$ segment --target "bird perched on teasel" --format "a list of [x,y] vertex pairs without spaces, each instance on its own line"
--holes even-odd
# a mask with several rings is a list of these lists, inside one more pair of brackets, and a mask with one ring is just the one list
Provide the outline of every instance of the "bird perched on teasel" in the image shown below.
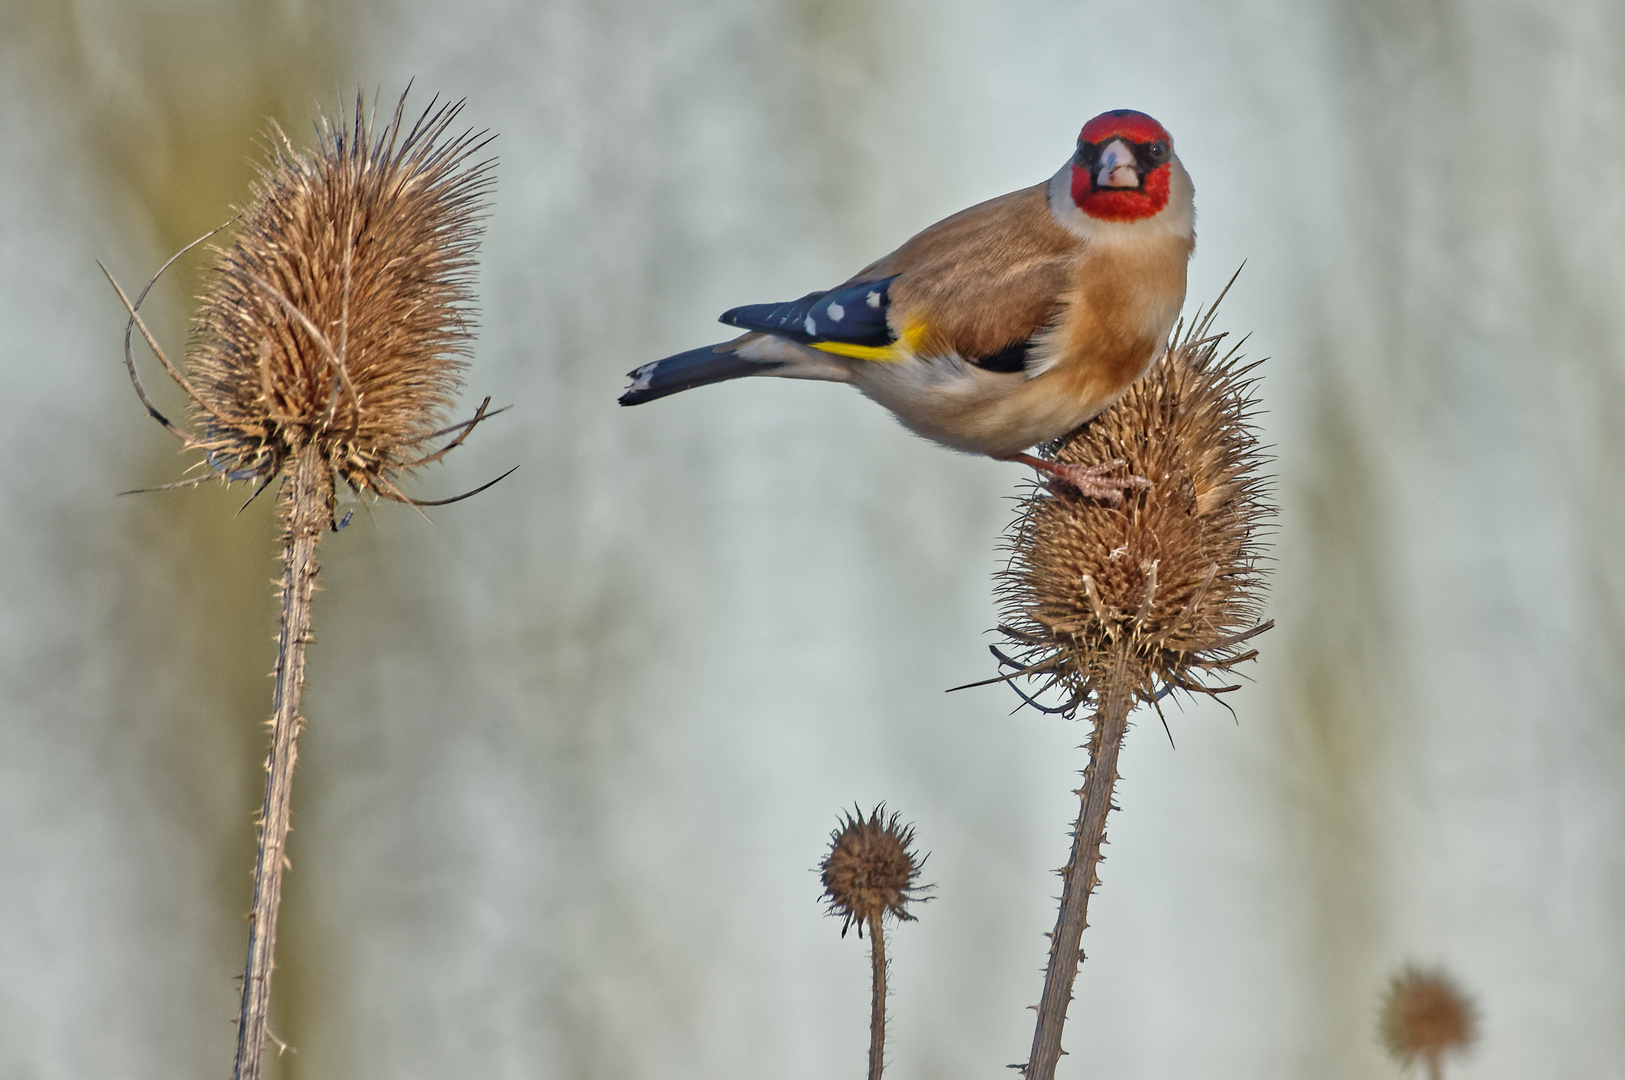
[[749,305],[729,310],[719,320],[747,332],[733,340],[664,358],[635,369],[620,404],[631,406],[706,384],[755,375],[852,383],[914,432],[954,449],[1028,464],[1096,498],[1120,502],[1122,488],[1145,485],[1143,478],[1112,476],[1122,462],[1082,465],[1047,462],[1024,451],[1074,430],[1104,410],[1160,357],[1184,300],[1187,262],[1194,247],[1193,186],[1165,128],[1149,115],[1113,109],[1083,126],[1074,156],[1046,182],[981,203],[934,224],[835,288],[788,302]]

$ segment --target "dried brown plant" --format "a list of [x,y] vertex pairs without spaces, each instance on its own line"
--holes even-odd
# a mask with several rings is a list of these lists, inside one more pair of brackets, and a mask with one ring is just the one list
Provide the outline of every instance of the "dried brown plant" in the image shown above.
[[[332,528],[337,485],[417,506],[445,504],[412,499],[400,489],[405,475],[441,458],[487,416],[488,398],[467,422],[446,425],[468,348],[475,249],[493,161],[473,159],[490,140],[482,133],[448,134],[462,105],[432,103],[407,127],[404,94],[382,126],[358,96],[352,124],[320,124],[316,148],[303,152],[273,126],[270,163],[261,168],[231,245],[219,250],[195,315],[185,374],[167,358],[138,313],[145,291],[133,302],[113,283],[130,314],[125,356],[132,382],[150,414],[191,448],[201,451],[200,475],[171,488],[217,479],[252,483],[257,494],[279,478],[284,570],[280,584],[281,618],[268,758],[235,1069],[237,1079],[258,1078],[267,1026],[277,918],[304,678],[319,539]],[[129,348],[131,330],[137,328],[186,397],[194,430],[186,431],[161,414],[141,386]]]
[[1053,448],[1052,460],[1076,464],[1121,459],[1152,485],[1118,507],[1039,486],[1025,502],[1006,545],[1012,558],[999,579],[1003,626],[1013,652],[999,660],[1013,671],[1042,679],[1041,690],[1062,690],[1060,703],[1043,708],[1071,715],[1102,690],[1114,658],[1125,653],[1132,659],[1135,701],[1155,702],[1171,688],[1215,695],[1230,690],[1205,678],[1257,655],[1244,644],[1259,632],[1264,580],[1259,528],[1270,515],[1262,453],[1252,424],[1254,369],[1233,349],[1221,355],[1222,336],[1208,337],[1211,313],[1106,413]]
[[887,966],[883,920],[889,915],[894,921],[913,921],[907,905],[927,900],[918,881],[925,859],[913,852],[914,828],[900,824],[900,814],[894,813],[886,819],[882,803],[866,819],[857,806],[831,834],[829,851],[818,866],[830,915],[842,917],[842,937],[855,924],[860,938],[867,927],[871,948],[872,989],[868,1080],[879,1080],[884,1069],[885,1009]]
[[1028,680],[1037,688],[1022,699],[1042,710],[1070,717],[1092,702],[1092,724],[1079,813],[1049,957],[1026,1080],[1051,1080],[1059,1057],[1062,1027],[1082,953],[1079,949],[1117,774],[1117,757],[1131,710],[1142,701],[1154,706],[1173,689],[1215,696],[1237,688],[1214,678],[1257,654],[1247,643],[1272,624],[1260,622],[1264,580],[1259,534],[1271,514],[1262,452],[1251,420],[1256,406],[1254,368],[1211,331],[1213,309],[1173,342],[1163,358],[1112,407],[1083,428],[1045,449],[1051,460],[1089,464],[1118,459],[1151,483],[1114,506],[1080,496],[1070,488],[1037,486],[1023,502],[1006,542],[1011,560],[998,581],[1007,647],[992,650],[1006,671],[1001,681]]
[[1471,1000],[1444,970],[1408,966],[1392,979],[1385,995],[1379,1018],[1379,1034],[1387,1050],[1404,1067],[1420,1060],[1424,1064],[1429,1080],[1441,1080],[1443,1056],[1465,1052],[1477,1039],[1477,1011]]

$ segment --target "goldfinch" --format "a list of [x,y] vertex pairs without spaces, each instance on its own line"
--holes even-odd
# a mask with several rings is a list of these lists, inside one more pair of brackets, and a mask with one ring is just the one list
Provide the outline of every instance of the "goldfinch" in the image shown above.
[[916,433],[953,449],[1028,464],[1096,498],[1117,502],[1124,487],[1145,485],[1143,478],[1110,476],[1122,462],[1086,466],[1052,464],[1024,451],[1068,433],[1096,416],[1145,373],[1162,352],[1185,298],[1187,264],[1194,247],[1193,186],[1166,129],[1147,114],[1113,109],[1084,124],[1073,157],[1045,182],[973,206],[932,225],[837,287],[788,302],[746,305],[724,313],[719,321],[747,332],[730,341],[677,354],[636,368],[619,403],[632,406],[705,384],[754,375],[851,383]]

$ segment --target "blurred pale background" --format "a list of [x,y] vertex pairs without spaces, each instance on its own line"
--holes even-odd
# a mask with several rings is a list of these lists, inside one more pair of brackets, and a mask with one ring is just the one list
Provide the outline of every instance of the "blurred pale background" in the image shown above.
[[[944,213],[1049,175],[1093,112],[1132,105],[1167,123],[1197,183],[1200,222],[1190,299],[1205,302],[1248,260],[1220,322],[1269,360],[1263,394],[1280,473],[1274,630],[1230,714],[1204,703],[1135,729],[1061,1069],[1068,1077],[1395,1077],[1372,1038],[1378,991],[1403,961],[1443,962],[1479,997],[1485,1037],[1457,1077],[1625,1077],[1625,412],[1625,9],[1614,0],[1045,3],[795,0],[429,3],[425,0],[9,0],[0,11],[0,471],[0,1078],[201,1077],[228,1073],[274,624],[269,499],[234,517],[245,491],[113,494],[177,477],[182,463],[131,395],[118,360],[122,313],[93,260],[134,284],[241,200],[267,116],[303,140],[314,116],[365,89],[468,98],[467,122],[497,131],[500,167],[480,276],[482,325],[468,393],[515,405],[422,486],[440,496],[522,466],[492,493],[423,518],[385,505],[327,543],[277,977],[280,1078],[816,1078],[860,1074],[866,1042],[866,958],[820,911],[812,868],[840,806],[886,800],[917,824],[939,897],[894,936],[892,1077],[994,1077],[1025,1056],[1083,732],[994,688],[944,696],[944,688],[989,674],[990,572],[1021,471],[924,445],[844,387],[736,383],[629,412],[614,405],[626,369],[717,337],[716,312],[828,285]],[[179,349],[195,260],[155,290],[153,320]]]

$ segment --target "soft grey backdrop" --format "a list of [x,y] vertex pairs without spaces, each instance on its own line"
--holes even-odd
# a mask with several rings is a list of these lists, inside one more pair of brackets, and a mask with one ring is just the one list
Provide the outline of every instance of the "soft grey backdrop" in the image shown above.
[[[228,1072],[274,630],[270,509],[217,489],[114,498],[183,467],[129,392],[117,356],[122,317],[93,260],[134,284],[243,198],[255,138],[274,115],[298,138],[356,89],[468,97],[467,122],[499,132],[500,171],[479,280],[483,322],[467,395],[515,405],[423,485],[440,496],[520,465],[494,492],[423,518],[385,505],[327,543],[277,976],[280,1077],[809,1078],[859,1074],[866,1043],[865,949],[820,915],[813,868],[840,807],[886,800],[917,824],[938,898],[894,935],[893,1077],[995,1077],[1026,1054],[1083,732],[992,689],[941,693],[987,673],[994,548],[1021,471],[924,445],[844,387],[735,383],[628,412],[613,403],[627,368],[716,338],[717,311],[828,285],[949,211],[1048,176],[1095,111],[1132,105],[1167,123],[1198,186],[1199,236],[1189,295],[1205,302],[1248,260],[1219,321],[1269,359],[1263,395],[1280,474],[1274,630],[1231,715],[1205,703],[1135,728],[1061,1071],[1075,1077],[1389,1078],[1372,1029],[1383,980],[1407,959],[1446,963],[1482,1005],[1484,1039],[1455,1077],[1625,1077],[1625,545],[1625,304],[1625,10],[1612,1],[1262,0],[1214,4],[805,0],[688,2],[9,0],[0,8],[0,551],[0,1078],[220,1076]],[[155,292],[155,323],[179,350],[194,262]]]

